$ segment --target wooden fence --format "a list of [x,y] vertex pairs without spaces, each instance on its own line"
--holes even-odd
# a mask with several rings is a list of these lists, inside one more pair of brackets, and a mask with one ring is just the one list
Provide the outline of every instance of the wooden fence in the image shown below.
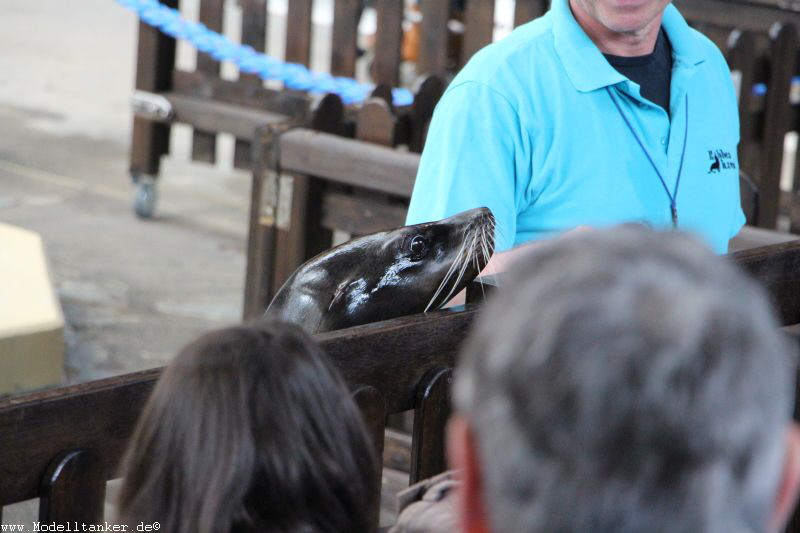
[[[0,507],[33,498],[40,497],[39,520],[44,523],[102,523],[106,480],[116,477],[116,469],[137,418],[161,370],[155,369],[0,401]],[[475,314],[475,309],[457,313],[441,312],[399,319],[318,336],[318,340],[344,375],[363,414],[379,455],[383,448],[385,421],[388,414],[415,409],[415,423],[412,438],[410,476],[411,482],[444,471],[444,425],[449,412],[450,378],[456,352]],[[375,479],[376,495],[380,493],[381,479]]]
[[[106,480],[114,478],[119,460],[145,401],[160,373],[160,369],[146,371],[7,399],[0,401],[0,507],[33,498],[40,497],[39,520],[45,523],[102,523]],[[456,312],[443,311],[391,320],[319,335],[317,339],[342,372],[362,410],[377,450],[382,450],[386,415],[415,408],[415,421],[411,455],[411,481],[426,477],[444,470],[444,425],[449,412],[450,378],[456,354],[475,316],[475,307]],[[768,290],[785,325],[800,323],[800,241],[734,254],[731,258],[762,282]],[[375,479],[375,490],[379,492],[380,480]]]
[[[284,122],[305,124],[314,99],[298,91],[268,89],[256,76],[243,74],[235,81],[221,79],[219,62],[199,51],[195,71],[178,70],[175,63],[175,41],[142,22],[139,29],[135,89],[167,97],[175,114],[163,122],[143,114],[134,118],[130,167],[134,180],[143,175],[158,176],[160,156],[168,152],[170,124],[176,121],[194,126],[192,158],[199,161],[213,162],[215,158],[216,133],[231,133],[238,138],[234,159],[236,166],[249,169],[252,159],[248,148],[257,127]],[[491,41],[494,24],[494,1],[470,1],[464,15],[463,48],[457,59],[449,56],[448,21],[454,17],[451,0],[423,0],[420,4],[421,19],[419,57],[414,69],[420,76],[433,75],[444,76],[456,69],[476,50]],[[375,36],[375,52],[370,71],[377,86],[397,86],[400,80],[402,29],[405,3],[401,0],[376,0],[377,30]],[[356,73],[358,23],[362,12],[362,0],[335,0],[331,43],[330,72],[335,75],[353,77]],[[313,0],[290,0],[286,17],[286,38],[283,59],[308,66],[311,58]],[[269,3],[265,0],[238,0],[242,10],[241,41],[259,51],[265,51]],[[200,0],[199,20],[212,30],[220,31],[223,26],[225,0]],[[542,0],[516,0],[515,21],[524,22],[545,12]],[[162,0],[167,5],[180,8],[178,0]]]

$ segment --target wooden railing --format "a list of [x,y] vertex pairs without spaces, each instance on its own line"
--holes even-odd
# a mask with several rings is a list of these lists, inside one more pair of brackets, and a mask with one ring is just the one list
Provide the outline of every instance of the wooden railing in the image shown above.
[[[160,369],[145,371],[0,401],[0,507],[36,497],[41,497],[39,519],[44,522],[66,523],[72,521],[94,523],[101,521],[106,480],[114,478],[119,460],[145,401],[160,373]],[[456,355],[476,314],[476,307],[460,311],[443,311],[391,320],[319,335],[317,339],[345,377],[364,416],[377,450],[382,450],[386,415],[415,409],[415,422],[411,448],[411,481],[426,477],[444,470],[444,425],[449,413],[450,378]],[[769,292],[784,325],[800,323],[800,241],[736,253],[731,258],[763,283]],[[375,490],[380,491],[380,480],[375,479]]]
[[[118,464],[138,416],[162,369],[155,369],[0,401],[0,507],[40,496],[39,520],[45,523],[102,523],[106,481],[115,477]],[[321,335],[318,340],[351,386],[355,400],[361,409],[379,455],[383,448],[386,415],[414,409],[415,413],[414,432],[412,436],[410,479],[414,481],[444,471],[444,423],[449,413],[450,376],[456,353],[475,315],[474,308],[459,312],[440,312],[394,320]],[[380,479],[376,479],[375,493],[380,494]]]

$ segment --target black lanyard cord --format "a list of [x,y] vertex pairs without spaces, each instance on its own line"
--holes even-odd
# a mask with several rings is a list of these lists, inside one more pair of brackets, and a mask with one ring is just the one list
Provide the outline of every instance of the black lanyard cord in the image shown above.
[[688,92],[686,96],[685,115],[685,127],[683,143],[677,178],[673,192],[670,191],[661,173],[641,140],[613,94],[610,87],[606,87],[607,91],[611,99],[628,128],[644,153],[657,175],[670,201],[670,206],[673,228],[677,228],[678,224],[678,215],[676,201],[683,165],[688,135],[688,118],[689,114],[688,105]]

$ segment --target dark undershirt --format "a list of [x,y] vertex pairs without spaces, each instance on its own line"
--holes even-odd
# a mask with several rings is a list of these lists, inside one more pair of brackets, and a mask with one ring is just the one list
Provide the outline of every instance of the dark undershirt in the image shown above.
[[645,56],[627,57],[604,54],[609,63],[619,72],[632,81],[640,85],[640,93],[643,97],[660,106],[669,114],[670,88],[672,65],[672,49],[663,27],[659,33],[653,52]]

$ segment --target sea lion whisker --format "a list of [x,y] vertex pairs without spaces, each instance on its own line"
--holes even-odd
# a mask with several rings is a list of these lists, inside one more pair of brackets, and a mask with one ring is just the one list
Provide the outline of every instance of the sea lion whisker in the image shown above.
[[452,286],[448,294],[444,300],[445,303],[450,300],[454,295],[455,290],[458,286],[461,280],[469,265],[469,262],[465,262],[460,270],[459,275],[455,282]]
[[[469,266],[469,260],[464,260],[461,267],[460,266],[460,271],[458,277],[455,282],[452,286],[447,296],[445,297],[444,302],[448,302],[453,295],[455,290],[458,286],[466,271]],[[474,246],[474,237],[472,243]],[[464,258],[467,259],[467,257]]]
[[426,306],[423,312],[428,312],[446,285],[449,279],[456,269],[461,255],[466,248],[466,239],[462,239],[461,246],[449,268],[443,277],[437,289]]
[[[480,275],[482,269],[480,261],[481,258],[479,254],[477,248],[476,251],[473,255],[473,259],[476,275]],[[480,252],[484,254],[484,260],[485,258],[486,247],[485,234],[485,226],[481,228],[481,233]],[[486,297],[484,288],[484,284],[481,282],[479,282],[482,294],[482,300],[485,300]]]
[[456,287],[457,287],[470,263],[470,258],[474,251],[476,236],[476,232],[472,232],[464,235],[461,246],[447,274],[438,288],[434,296],[426,307],[426,312],[434,303],[439,296],[449,283],[453,274],[458,270],[458,276],[456,280],[452,285],[447,295],[442,301],[441,306],[449,301]]

